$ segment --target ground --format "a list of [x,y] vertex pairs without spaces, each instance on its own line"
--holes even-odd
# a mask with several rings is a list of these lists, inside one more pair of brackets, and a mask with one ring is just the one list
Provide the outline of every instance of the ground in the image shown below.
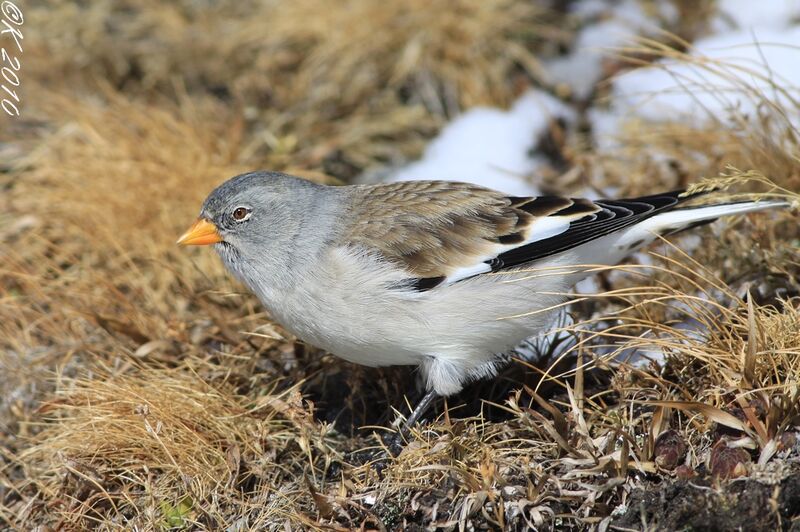
[[[218,2],[105,0],[91,3],[16,1],[24,22],[4,3],[0,13],[24,36],[19,49],[9,33],[0,34],[0,46],[19,60],[18,116],[0,114],[0,523],[9,530],[301,530],[555,530],[790,530],[800,521],[800,230],[797,218],[800,184],[800,109],[795,64],[798,14],[791,3],[755,12],[737,0],[692,2],[612,1],[349,0],[335,6],[322,0]],[[210,249],[178,249],[174,241],[194,219],[209,190],[230,176],[255,168],[285,171],[330,184],[431,177],[467,179],[512,192],[626,196],[686,187],[714,189],[710,197],[783,199],[791,207],[729,219],[661,242],[579,287],[560,332],[522,347],[502,374],[437,404],[396,457],[386,452],[384,435],[420,394],[413,368],[364,369],[299,342],[271,321],[257,300],[227,274]]]

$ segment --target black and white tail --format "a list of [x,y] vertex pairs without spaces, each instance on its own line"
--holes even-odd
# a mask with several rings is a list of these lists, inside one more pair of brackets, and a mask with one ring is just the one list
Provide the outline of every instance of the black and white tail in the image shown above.
[[[503,251],[490,261],[493,272],[532,263],[545,263],[549,257],[558,262],[570,261],[574,264],[614,264],[631,252],[650,243],[660,236],[668,235],[730,215],[786,207],[790,204],[783,201],[747,201],[694,206],[686,206],[687,202],[701,194],[685,195],[683,190],[629,199],[601,200],[569,199],[569,206],[538,219],[533,223],[526,241]],[[543,198],[521,199],[522,208],[551,203],[557,199],[563,202],[565,198]]]

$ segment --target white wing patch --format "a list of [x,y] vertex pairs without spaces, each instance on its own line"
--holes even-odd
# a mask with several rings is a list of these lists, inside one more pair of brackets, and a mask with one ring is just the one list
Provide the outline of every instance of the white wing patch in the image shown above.
[[[462,267],[455,270],[449,275],[445,279],[441,284],[450,284],[463,279],[491,271],[491,266],[485,261],[482,261],[474,265],[467,267]],[[486,260],[492,259],[490,257]]]
[[442,285],[450,284],[483,273],[491,272],[490,261],[505,252],[542,240],[556,236],[565,232],[569,229],[571,222],[592,215],[583,213],[571,215],[553,215],[536,219],[527,229],[527,234],[525,240],[516,244],[504,245],[498,244],[493,250],[492,254],[480,258],[478,262],[470,266],[458,268],[445,278]]
[[525,241],[517,245],[511,246],[505,246],[504,252],[517,247],[556,236],[563,233],[568,230],[571,222],[578,218],[586,217],[583,213],[582,215],[562,216],[555,215],[537,219],[529,228],[527,236]]

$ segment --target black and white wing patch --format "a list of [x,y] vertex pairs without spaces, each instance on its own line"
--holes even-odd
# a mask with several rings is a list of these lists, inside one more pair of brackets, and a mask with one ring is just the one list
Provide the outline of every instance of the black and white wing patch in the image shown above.
[[[483,274],[522,266],[571,249],[624,229],[625,246],[634,247],[632,243],[649,241],[654,234],[664,234],[687,225],[727,213],[727,207],[701,212],[704,208],[673,208],[690,198],[677,191],[631,199],[593,200],[552,196],[528,197],[511,197],[495,191],[464,183],[437,181],[412,181],[352,187],[349,230],[338,236],[338,244],[361,249],[403,269],[409,275],[398,286],[423,291]],[[634,226],[643,231],[627,231]]]
[[582,245],[594,240],[637,224],[659,213],[668,211],[686,199],[680,196],[684,192],[680,190],[661,194],[630,199],[606,200],[593,200],[548,196],[532,198],[510,197],[512,208],[528,213],[530,217],[521,217],[517,230],[497,238],[492,253],[482,257],[471,266],[461,267],[442,277],[413,279],[411,286],[420,291],[425,291],[442,284],[450,284],[485,273],[502,271],[528,264]]
[[[662,194],[631,199],[601,200],[590,202],[597,210],[576,220],[571,221],[565,230],[555,235],[528,243],[501,253],[489,261],[492,271],[494,272],[523,265],[576,247],[588,242],[642,222],[654,215],[671,209],[683,200],[680,196],[684,191],[679,190]],[[553,216],[557,217],[563,213],[557,212]]]

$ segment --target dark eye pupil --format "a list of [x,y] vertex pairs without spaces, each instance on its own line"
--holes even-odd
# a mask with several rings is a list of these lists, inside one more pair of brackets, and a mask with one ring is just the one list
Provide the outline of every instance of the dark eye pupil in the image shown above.
[[240,207],[236,209],[235,210],[233,214],[233,215],[236,220],[241,220],[246,216],[247,212],[246,208]]

